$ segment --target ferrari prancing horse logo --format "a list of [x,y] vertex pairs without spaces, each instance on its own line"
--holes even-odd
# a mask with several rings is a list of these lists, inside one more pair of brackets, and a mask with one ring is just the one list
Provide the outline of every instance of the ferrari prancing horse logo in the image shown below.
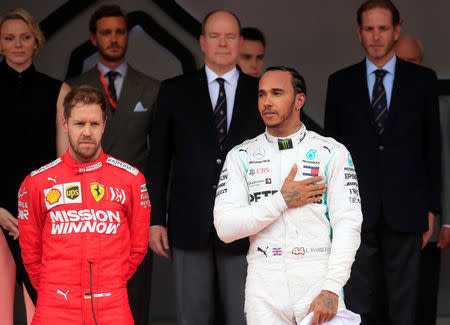
[[98,183],[91,183],[90,186],[91,192],[96,202],[99,202],[103,197],[105,193],[105,189],[104,186]]

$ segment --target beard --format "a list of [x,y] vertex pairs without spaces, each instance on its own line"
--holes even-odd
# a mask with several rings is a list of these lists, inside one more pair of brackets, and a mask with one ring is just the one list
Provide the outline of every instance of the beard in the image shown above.
[[[105,49],[102,48],[98,48],[99,55],[103,57],[105,60],[113,62],[121,61],[125,56],[126,51],[128,46],[122,47],[115,43],[113,43]],[[121,52],[120,52],[116,54],[109,54],[107,50],[111,48],[121,49]]]
[[76,140],[69,136],[68,138],[69,142],[69,148],[73,158],[78,161],[83,163],[90,162],[94,160],[95,160],[97,153],[98,153],[101,146],[101,143],[95,143],[93,147],[84,147],[80,146],[78,142]]
[[277,116],[278,118],[271,121],[267,119],[264,119],[264,115],[262,115],[262,117],[263,121],[267,128],[277,128],[283,126],[287,122],[285,121],[290,120],[293,114],[297,114],[297,112],[295,108],[295,97],[292,102],[289,110],[283,114],[280,114],[279,110],[271,109],[264,109],[263,112],[268,111],[274,112]]
[[391,53],[393,53],[395,44],[395,40],[389,40],[384,47],[384,48],[378,50],[372,49],[367,45],[363,46],[367,54],[372,58],[376,60],[382,59],[386,57]]

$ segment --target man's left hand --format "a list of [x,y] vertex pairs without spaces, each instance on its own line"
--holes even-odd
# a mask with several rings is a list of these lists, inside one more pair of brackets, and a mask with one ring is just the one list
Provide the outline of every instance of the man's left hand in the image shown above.
[[428,242],[432,235],[433,231],[434,222],[435,216],[432,212],[429,212],[428,215],[429,230],[428,231],[423,233],[423,238],[422,249],[426,246]]
[[332,292],[326,290],[322,290],[318,296],[313,300],[307,313],[314,312],[313,318],[311,324],[314,325],[321,324],[325,322],[329,321],[337,314],[338,304],[338,295]]

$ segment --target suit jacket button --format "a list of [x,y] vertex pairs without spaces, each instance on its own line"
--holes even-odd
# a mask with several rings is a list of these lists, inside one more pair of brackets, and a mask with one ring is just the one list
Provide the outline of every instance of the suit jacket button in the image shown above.
[[384,151],[384,146],[383,145],[379,145],[378,150],[380,151]]
[[212,187],[215,191],[217,189],[217,185],[213,185]]
[[216,162],[219,166],[222,162],[222,160],[221,159],[217,159]]

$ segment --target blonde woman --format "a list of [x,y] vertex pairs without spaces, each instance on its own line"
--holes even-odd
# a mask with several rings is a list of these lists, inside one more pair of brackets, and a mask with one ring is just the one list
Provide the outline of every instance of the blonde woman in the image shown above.
[[[27,218],[26,213],[18,217],[17,212],[18,201],[23,193],[17,195],[21,180],[29,173],[43,164],[56,158],[57,106],[61,107],[65,95],[70,89],[68,85],[39,72],[35,68],[33,64],[33,56],[39,52],[45,41],[43,34],[36,20],[25,9],[16,9],[5,12],[0,18],[0,55],[3,59],[0,65],[0,110],[2,125],[0,129],[0,146],[2,153],[1,165],[0,208],[0,225],[4,231],[0,235],[0,278],[0,313],[2,317],[2,324],[12,324],[14,289],[14,274],[18,283],[25,288],[31,298],[30,302],[36,303],[36,293],[30,282],[24,269],[17,239],[19,235],[16,218]],[[31,320],[32,316],[28,311],[28,319]],[[17,267],[15,272],[13,259]]]

